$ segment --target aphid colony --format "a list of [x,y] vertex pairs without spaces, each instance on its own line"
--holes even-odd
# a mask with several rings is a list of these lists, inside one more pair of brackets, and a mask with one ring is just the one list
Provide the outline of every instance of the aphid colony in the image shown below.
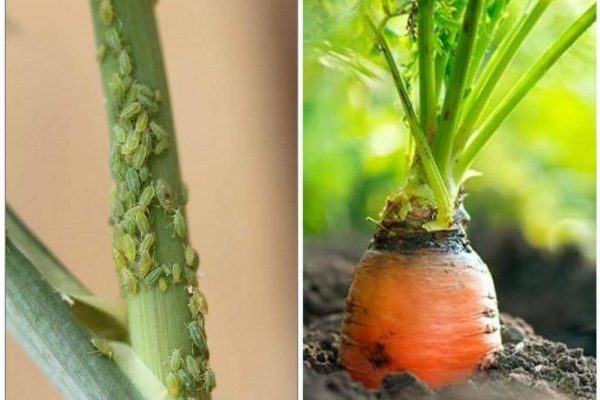
[[[148,288],[156,286],[164,293],[169,289],[169,285],[186,285],[189,298],[188,307],[194,318],[186,327],[193,345],[193,355],[185,356],[185,363],[179,362],[176,349],[170,361],[170,372],[165,381],[172,396],[187,398],[202,390],[209,393],[215,385],[214,374],[208,364],[208,353],[204,325],[204,318],[208,311],[206,300],[198,288],[195,273],[199,264],[198,256],[188,243],[185,217],[181,208],[185,203],[187,196],[183,194],[179,200],[170,184],[163,179],[152,179],[148,163],[151,156],[159,156],[168,149],[169,144],[166,130],[155,120],[161,100],[160,92],[136,81],[133,76],[134,64],[127,47],[123,42],[118,28],[123,25],[117,20],[114,8],[110,0],[99,0],[100,19],[106,28],[103,42],[98,50],[97,59],[103,63],[111,57],[117,67],[110,84],[116,122],[112,129],[112,145],[110,158],[111,172],[116,185],[111,193],[112,209],[111,222],[114,228],[113,257],[115,261],[122,291],[125,295],[135,296],[141,284]],[[151,207],[160,207],[171,221],[172,236],[181,241],[185,263],[158,263],[154,257],[157,235],[153,229],[149,211]]]

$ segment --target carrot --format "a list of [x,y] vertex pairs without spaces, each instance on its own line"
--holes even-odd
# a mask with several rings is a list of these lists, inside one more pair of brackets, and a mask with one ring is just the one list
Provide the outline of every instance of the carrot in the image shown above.
[[352,377],[368,388],[377,388],[387,374],[409,371],[435,389],[464,381],[476,370],[490,360],[493,352],[501,347],[497,306],[493,282],[486,266],[472,249],[466,248],[458,252],[453,249],[420,248],[406,250],[367,250],[355,272],[347,301],[346,315],[343,323],[340,355],[342,364]]

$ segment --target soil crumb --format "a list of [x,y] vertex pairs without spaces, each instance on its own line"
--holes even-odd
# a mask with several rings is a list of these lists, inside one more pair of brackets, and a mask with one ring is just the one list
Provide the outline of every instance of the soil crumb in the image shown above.
[[343,313],[343,299],[346,293],[354,263],[339,254],[328,258],[327,266],[314,261],[314,258],[306,257],[304,276],[305,315],[303,356],[304,366],[304,400],[364,399],[383,400],[531,400],[596,399],[596,362],[594,358],[585,356],[582,349],[569,349],[565,344],[548,340],[538,335],[524,320],[505,314],[501,314],[502,333],[504,348],[496,354],[495,359],[485,371],[479,371],[465,384],[434,391],[410,373],[403,373],[387,376],[379,390],[372,391],[353,381],[340,365],[338,355],[339,334]]

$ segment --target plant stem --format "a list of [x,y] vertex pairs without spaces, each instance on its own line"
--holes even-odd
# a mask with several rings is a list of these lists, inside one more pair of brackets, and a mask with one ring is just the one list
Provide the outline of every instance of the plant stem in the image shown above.
[[451,176],[449,172],[453,145],[454,130],[460,114],[460,109],[467,84],[467,78],[478,28],[484,4],[484,0],[469,0],[464,16],[456,53],[448,86],[446,90],[442,112],[433,148],[435,158],[440,168],[440,173],[447,179],[447,185],[452,187]]
[[463,175],[470,166],[476,156],[490,139],[500,125],[551,67],[593,23],[596,18],[596,4],[594,3],[573,25],[562,34],[519,81],[491,113],[489,117],[483,123],[467,146],[457,159],[456,179],[460,181]]
[[418,13],[418,40],[419,62],[420,106],[421,126],[424,131],[427,138],[430,142],[435,134],[437,99],[436,95],[435,76],[434,36],[433,25],[433,0],[419,0]]
[[[168,271],[175,264],[186,266],[185,250],[187,233],[184,223],[181,234],[174,232],[175,217],[182,214],[186,196],[182,189],[172,115],[166,77],[152,2],[147,0],[111,0],[117,20],[110,27],[103,21],[97,0],[90,0],[97,45],[102,46],[109,42],[105,35],[115,27],[119,29],[125,51],[130,55],[133,68],[132,76],[133,81],[159,91],[161,99],[159,111],[151,116],[151,121],[164,128],[164,135],[169,145],[166,151],[158,152],[154,146],[154,155],[148,157],[145,165],[149,170],[149,179],[146,188],[154,187],[160,204],[153,203],[147,208],[150,231],[155,235],[152,272],[164,265]],[[183,355],[196,354],[187,327],[194,319],[188,307],[189,294],[186,287],[198,285],[193,271],[188,279],[179,280],[174,277],[167,282],[166,276],[160,278],[162,285],[136,283],[127,296],[129,334],[133,349],[158,377],[164,382],[169,371],[168,360],[174,349],[180,349]],[[120,61],[121,51],[117,51],[119,56],[107,57],[100,63],[109,123],[111,127],[123,116],[124,108],[119,109],[120,102],[111,85],[116,74],[123,75],[123,65]],[[118,161],[110,159],[117,184],[124,184],[125,180],[119,176]],[[110,137],[119,158],[119,147],[114,134]],[[211,398],[204,389],[199,391],[201,400]],[[146,275],[134,270],[138,275],[135,279],[143,280]],[[151,123],[149,129],[141,133],[150,138]],[[128,210],[140,201],[138,197]],[[116,236],[122,228],[115,227]],[[208,354],[205,347],[200,354]],[[135,191],[131,188],[123,193]],[[120,269],[127,272],[128,267]]]
[[504,72],[516,54],[518,50],[549,4],[551,0],[539,0],[532,8],[529,12],[525,12],[504,41],[503,41],[482,73],[475,86],[464,107],[464,117],[457,134],[456,140],[455,153],[460,152],[480,117],[483,110],[496,86],[500,80]]
[[434,159],[425,136],[418,122],[407,91],[386,39],[369,16],[365,15],[368,23],[374,34],[377,42],[383,54],[391,73],[413,137],[414,137],[416,150],[419,157],[419,161],[423,167],[428,183],[432,190],[438,207],[438,215],[437,220],[444,226],[449,227],[452,223],[452,216],[453,208],[450,195]]
[[142,396],[116,365],[104,357],[100,357],[90,343],[91,335],[72,313],[68,306],[42,276],[36,268],[7,237],[6,246],[6,275],[7,325],[12,334],[66,398],[104,400],[123,399],[142,400]]

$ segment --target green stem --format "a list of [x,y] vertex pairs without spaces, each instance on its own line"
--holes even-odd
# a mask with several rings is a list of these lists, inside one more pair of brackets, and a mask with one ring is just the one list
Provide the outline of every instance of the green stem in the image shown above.
[[396,89],[401,101],[412,135],[415,140],[416,151],[419,157],[419,161],[423,167],[428,183],[432,190],[438,207],[438,213],[437,220],[443,226],[449,227],[452,223],[452,216],[453,208],[450,195],[434,159],[428,144],[427,139],[420,126],[410,100],[409,94],[403,81],[386,39],[370,17],[366,15],[367,22],[371,28],[375,36],[377,42],[383,53],[385,59],[394,81]]
[[6,246],[6,312],[8,329],[64,396],[69,399],[91,399],[104,400],[122,399],[143,400],[142,396],[116,365],[105,357],[101,357],[90,343],[91,335],[72,313],[67,304],[42,276],[38,270],[7,237]]
[[435,81],[435,61],[433,43],[434,45],[433,16],[433,0],[419,0],[418,13],[418,47],[419,51],[418,55],[419,59],[420,109],[421,125],[428,139],[431,140],[435,134],[436,126],[436,109],[437,103]]
[[[159,205],[155,200],[141,213],[147,213],[149,224],[149,232],[156,236],[151,256],[154,262],[151,270],[157,272],[164,265],[167,271],[175,271],[175,265],[186,266],[185,250],[187,231],[184,223],[181,233],[175,234],[174,230],[176,217],[183,214],[185,199],[180,173],[175,136],[166,76],[152,2],[145,0],[111,0],[116,21],[107,23],[102,17],[98,0],[90,0],[97,45],[102,46],[108,43],[106,35],[110,29],[119,29],[123,46],[131,57],[132,73],[124,72],[117,52],[101,61],[101,70],[106,100],[106,109],[112,134],[111,139],[116,158],[110,159],[119,194],[135,193],[136,199],[127,206],[131,212],[140,201],[139,192],[152,186],[155,190]],[[174,273],[159,277],[160,285],[152,283],[145,284],[143,278],[147,275],[136,269],[142,260],[137,260],[129,267],[119,267],[120,273],[136,274],[133,287],[126,293],[129,331],[132,348],[159,378],[164,382],[170,372],[168,360],[174,350],[181,350],[183,355],[197,355],[199,350],[194,347],[187,325],[195,321],[188,307],[189,296],[187,285],[197,286],[196,275],[185,267],[186,279],[176,279]],[[123,159],[120,151],[126,144],[120,145],[112,128],[126,108],[111,86],[116,73],[124,79],[131,77],[133,81],[159,91],[161,99],[157,114],[147,108],[151,121],[164,128],[163,136],[168,144],[167,150],[159,152],[156,146],[149,146],[157,155],[149,155],[143,165],[150,170],[145,184],[140,172],[139,177],[142,187],[136,191],[130,187],[124,170],[130,171],[134,169],[131,159]],[[140,248],[141,239],[148,233],[134,227],[136,244],[134,251]],[[201,399],[208,399],[212,385],[197,392]],[[123,228],[115,228],[116,241],[125,235]],[[140,135],[150,138],[152,125]],[[206,359],[208,351],[205,346],[199,352]],[[203,331],[203,317],[199,315],[198,319]],[[126,182],[129,189],[120,189]]]
[[451,74],[448,86],[446,92],[438,129],[434,143],[433,150],[434,156],[440,167],[440,173],[450,181],[452,175],[449,173],[453,144],[454,131],[460,112],[460,107],[462,103],[467,83],[467,77],[477,34],[478,27],[483,9],[484,0],[469,0],[464,16],[456,54],[454,60]]
[[552,66],[593,23],[596,18],[596,4],[594,3],[571,27],[564,32],[517,83],[513,88],[491,113],[489,117],[485,120],[472,139],[457,159],[456,178],[460,180],[475,158],[489,140],[500,125],[510,114],[525,96],[545,74]]
[[521,18],[503,41],[482,73],[475,86],[464,107],[464,117],[456,137],[455,153],[461,152],[462,148],[471,134],[483,111],[493,91],[497,85],[510,62],[512,61],[518,50],[549,4],[551,0],[539,0],[532,8],[529,12],[524,13]]

